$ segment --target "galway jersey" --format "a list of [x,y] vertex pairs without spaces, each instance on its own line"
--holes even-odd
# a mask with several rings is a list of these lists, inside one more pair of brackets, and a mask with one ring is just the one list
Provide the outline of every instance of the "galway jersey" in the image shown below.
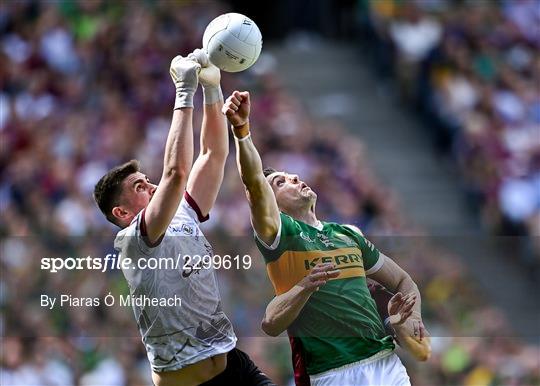
[[[197,264],[196,256],[213,255],[212,248],[200,229],[199,224],[206,220],[193,198],[186,191],[175,215],[168,227],[162,240],[155,245],[148,245],[145,240],[146,234],[144,215],[144,210],[137,215],[129,226],[119,232],[115,240],[115,248],[120,251],[122,259],[129,258],[134,263],[132,267],[123,267],[123,272],[133,297],[144,296],[157,299],[179,297],[181,301],[181,306],[161,306],[150,304],[132,304],[133,310],[152,369],[156,372],[177,370],[216,355],[230,351],[234,348],[237,340],[232,325],[222,309],[221,300],[215,273],[212,268],[197,268],[191,262]],[[148,268],[153,264],[170,260],[175,262],[181,259],[182,265],[161,266],[155,269]]]
[[395,348],[392,337],[387,334],[377,311],[377,307],[368,289],[366,275],[377,271],[383,264],[383,257],[371,243],[351,227],[333,223],[321,222],[318,228],[312,226],[281,213],[281,226],[273,245],[267,245],[256,236],[256,243],[265,260],[268,274],[277,295],[285,293],[300,281],[319,263],[334,263],[341,273],[338,277],[330,280],[313,293],[297,318],[288,329],[292,347],[300,347],[303,361],[308,374],[313,375],[367,358],[383,350]]

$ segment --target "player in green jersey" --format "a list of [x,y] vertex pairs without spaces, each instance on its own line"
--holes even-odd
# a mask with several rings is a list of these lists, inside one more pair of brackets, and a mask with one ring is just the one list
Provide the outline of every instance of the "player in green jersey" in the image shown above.
[[[238,169],[246,189],[257,245],[264,257],[269,277],[277,295],[268,305],[262,324],[263,331],[274,337],[286,330],[291,338],[296,373],[299,367],[306,369],[311,385],[410,385],[409,378],[398,357],[393,353],[394,345],[392,337],[387,335],[367,286],[366,277],[377,281],[395,294],[388,303],[388,323],[392,326],[401,345],[421,361],[430,357],[430,340],[424,333],[420,309],[420,294],[411,277],[392,260],[377,250],[356,227],[319,221],[315,214],[316,193],[295,175],[273,170],[263,170],[260,157],[250,137],[249,124],[249,93],[235,91],[224,104],[223,111],[232,125],[236,145]],[[295,374],[297,384],[303,384],[299,374]]]

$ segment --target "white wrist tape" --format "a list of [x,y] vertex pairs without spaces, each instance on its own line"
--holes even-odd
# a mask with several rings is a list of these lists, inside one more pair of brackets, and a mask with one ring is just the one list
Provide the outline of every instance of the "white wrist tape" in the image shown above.
[[203,96],[204,104],[209,105],[216,103],[220,101],[223,102],[224,100],[222,91],[220,86],[206,86],[206,88],[203,84]]
[[241,138],[239,138],[235,136],[235,137],[238,142],[242,142],[246,140],[251,137],[251,133],[248,133],[247,135]]
[[176,95],[174,109],[184,108],[189,107],[193,108],[194,107],[193,103],[194,89],[193,91],[189,89],[180,87],[176,89]]

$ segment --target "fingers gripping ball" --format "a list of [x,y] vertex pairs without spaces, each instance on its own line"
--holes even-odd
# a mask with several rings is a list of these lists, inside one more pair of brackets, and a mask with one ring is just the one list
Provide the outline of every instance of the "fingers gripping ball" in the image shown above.
[[220,84],[221,75],[219,69],[209,61],[208,56],[204,50],[200,49],[196,49],[188,55],[188,59],[200,64],[201,68],[199,75],[199,80],[203,88],[204,104],[212,104],[223,100],[223,96]]
[[215,18],[207,27],[203,36],[203,48],[207,53],[211,62],[223,71],[230,72],[239,72],[245,70],[253,65],[257,60],[260,54],[262,47],[262,36],[259,29],[253,20],[241,14],[235,13],[228,13]]

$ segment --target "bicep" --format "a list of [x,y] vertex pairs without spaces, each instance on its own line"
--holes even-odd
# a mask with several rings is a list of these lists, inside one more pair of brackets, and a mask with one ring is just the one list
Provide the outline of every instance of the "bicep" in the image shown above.
[[210,211],[214,204],[222,182],[224,173],[224,167],[225,161],[220,158],[214,157],[209,153],[199,155],[194,164],[187,183],[187,190],[191,196],[197,203],[203,215],[206,216]]
[[273,192],[269,184],[263,176],[251,187],[246,189],[246,192],[250,208],[252,225],[258,237],[268,245],[272,244],[276,238],[280,227],[280,218],[278,206]]
[[185,179],[182,177],[176,177],[172,178],[164,177],[160,183],[145,211],[144,221],[148,240],[152,243],[158,240],[165,232],[172,219],[177,211],[185,184]]

